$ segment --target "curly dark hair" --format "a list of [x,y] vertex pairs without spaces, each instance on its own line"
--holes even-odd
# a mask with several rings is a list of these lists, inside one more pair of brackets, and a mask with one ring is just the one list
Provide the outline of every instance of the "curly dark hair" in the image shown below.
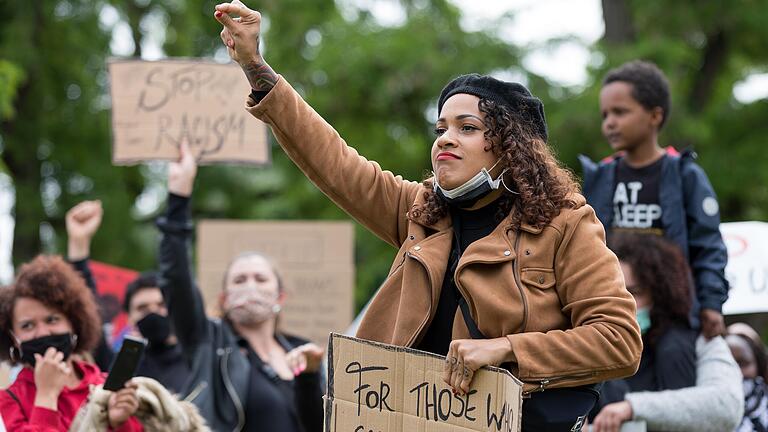
[[87,353],[96,347],[101,336],[101,322],[93,294],[75,270],[59,256],[40,255],[31,261],[21,266],[14,284],[0,289],[0,360],[15,363],[18,359],[9,357],[9,349],[14,345],[11,336],[14,309],[17,299],[25,297],[34,299],[42,303],[47,307],[59,311],[65,315],[72,325],[74,334],[78,336],[77,345],[72,352],[79,353]]
[[670,241],[658,235],[618,232],[610,235],[608,244],[620,260],[631,267],[637,284],[650,292],[653,302],[650,314],[652,324],[644,339],[651,346],[673,325],[677,325],[690,328],[689,314],[692,306],[692,278],[688,264],[679,247]]
[[624,64],[616,68],[609,71],[603,80],[603,86],[615,82],[624,82],[632,85],[632,97],[645,108],[649,110],[658,107],[662,108],[663,112],[663,117],[659,129],[663,127],[670,113],[670,92],[668,79],[662,71],[653,63],[645,61],[635,60]]
[[[579,192],[579,187],[572,172],[563,167],[555,157],[550,147],[536,132],[531,122],[507,108],[488,99],[481,98],[478,104],[479,111],[484,114],[485,138],[488,143],[487,149],[500,157],[500,166],[507,169],[504,179],[505,185],[516,190],[520,195],[512,194],[504,190],[498,217],[503,217],[515,209],[509,228],[518,229],[523,222],[543,229],[562,209],[575,206],[572,194]],[[433,191],[433,178],[423,180],[425,204],[411,210],[408,216],[412,219],[424,217],[427,224],[434,224],[448,213],[448,203]]]

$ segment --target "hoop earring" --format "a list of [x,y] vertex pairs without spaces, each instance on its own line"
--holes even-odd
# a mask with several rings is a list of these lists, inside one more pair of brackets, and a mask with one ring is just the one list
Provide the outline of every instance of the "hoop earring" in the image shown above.
[[506,185],[504,181],[504,177],[502,175],[501,179],[501,183],[504,188],[505,189],[509,192],[516,195],[519,195],[519,192],[515,191],[511,189]]
[[[20,360],[16,358],[15,357],[15,348],[14,346],[10,346],[9,349],[9,361],[10,359],[11,363],[15,363],[19,361]],[[19,358],[20,358],[20,352],[19,354]]]
[[77,346],[78,339],[78,335],[77,334],[73,334],[71,337],[71,342],[72,350],[74,351]]

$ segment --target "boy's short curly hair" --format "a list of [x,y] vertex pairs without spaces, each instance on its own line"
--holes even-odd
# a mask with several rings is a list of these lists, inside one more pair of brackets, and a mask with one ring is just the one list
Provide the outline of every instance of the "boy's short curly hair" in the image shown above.
[[101,322],[93,294],[73,267],[58,256],[39,255],[31,261],[21,266],[14,283],[10,286],[0,288],[0,361],[18,362],[18,358],[10,358],[10,348],[14,346],[11,336],[13,325],[13,312],[17,299],[24,297],[34,299],[42,303],[47,307],[58,311],[65,315],[72,325],[74,334],[78,336],[77,345],[72,352],[79,353],[87,353],[96,347],[101,336]]
[[645,108],[650,110],[659,106],[663,111],[663,117],[659,129],[663,127],[670,114],[670,93],[668,80],[664,73],[659,69],[657,65],[651,62],[636,60],[624,64],[616,68],[609,71],[604,78],[602,83],[603,87],[614,82],[624,82],[633,86],[632,94],[633,98]]

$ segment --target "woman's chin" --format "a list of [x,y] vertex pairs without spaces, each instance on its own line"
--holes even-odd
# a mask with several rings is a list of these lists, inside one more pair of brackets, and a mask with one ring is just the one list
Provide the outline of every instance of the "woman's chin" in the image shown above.
[[455,177],[446,169],[442,169],[438,168],[435,172],[435,177],[441,188],[448,190],[452,189],[460,185],[460,183],[457,183]]

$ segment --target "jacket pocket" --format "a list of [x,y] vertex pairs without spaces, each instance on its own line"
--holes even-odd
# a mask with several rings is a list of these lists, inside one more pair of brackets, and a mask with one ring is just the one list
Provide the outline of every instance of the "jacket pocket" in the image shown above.
[[539,268],[525,268],[521,270],[521,280],[525,285],[541,289],[548,289],[554,287],[556,282],[554,271],[553,269]]

